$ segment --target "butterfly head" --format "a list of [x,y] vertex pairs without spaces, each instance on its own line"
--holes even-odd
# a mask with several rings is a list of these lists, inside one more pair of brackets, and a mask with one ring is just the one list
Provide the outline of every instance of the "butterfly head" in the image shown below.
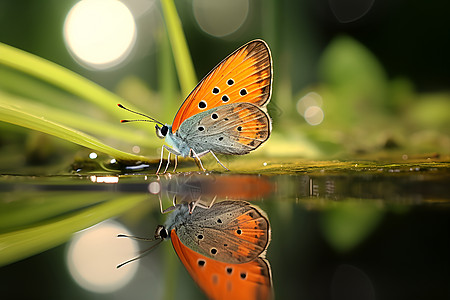
[[149,253],[152,250],[158,246],[162,241],[168,237],[168,233],[167,229],[163,226],[158,224],[155,234],[154,238],[146,238],[134,236],[132,236],[124,234],[120,234],[117,236],[122,238],[124,237],[133,239],[138,241],[153,242],[157,241],[157,242],[147,249],[139,254],[139,255],[124,262],[116,266],[116,268],[120,268],[125,265],[129,263],[137,260]]
[[155,125],[156,134],[160,139],[164,139],[168,133],[169,131],[169,126],[167,125],[163,125],[160,127],[159,125]]
[[166,239],[169,235],[168,231],[165,226],[161,225],[158,225],[155,231],[155,239]]

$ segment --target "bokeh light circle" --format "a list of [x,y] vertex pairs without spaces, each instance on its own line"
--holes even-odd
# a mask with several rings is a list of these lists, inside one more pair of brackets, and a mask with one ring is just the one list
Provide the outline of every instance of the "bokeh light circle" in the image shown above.
[[133,262],[118,269],[115,266],[128,260],[138,252],[138,246],[135,240],[116,237],[119,234],[130,234],[123,225],[114,221],[106,221],[75,234],[69,245],[66,259],[69,272],[78,285],[87,290],[98,293],[109,293],[118,290],[126,285],[134,277],[140,261]]
[[249,0],[193,0],[192,5],[193,5],[194,17],[201,29],[212,36],[221,37],[229,35],[237,31],[243,24],[247,18],[249,10]]
[[310,106],[305,110],[304,117],[307,123],[314,126],[317,125],[321,124],[324,118],[324,113],[321,107],[317,106]]
[[76,60],[83,63],[83,64],[96,69],[106,69],[117,65],[123,61],[130,53],[136,41],[136,27],[133,15],[127,7],[122,2],[114,0],[82,0],[73,6],[66,18],[64,25],[64,39],[67,47]]

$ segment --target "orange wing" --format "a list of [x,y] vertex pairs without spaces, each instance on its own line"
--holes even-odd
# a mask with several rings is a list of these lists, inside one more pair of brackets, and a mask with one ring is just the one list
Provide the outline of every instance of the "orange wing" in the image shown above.
[[261,107],[267,104],[270,99],[272,78],[272,64],[270,51],[266,43],[261,40],[254,40],[236,50],[215,67],[210,73],[203,78],[185,100],[175,116],[172,126],[172,133],[175,133],[183,121],[192,116],[208,109],[226,104],[240,102],[249,102]]
[[272,292],[271,271],[268,261],[260,257],[248,263],[236,264],[231,264],[208,258],[192,250],[181,243],[174,229],[171,232],[172,244],[177,254],[191,276],[210,299],[230,299],[237,300],[244,299],[248,300],[255,299],[272,299]]

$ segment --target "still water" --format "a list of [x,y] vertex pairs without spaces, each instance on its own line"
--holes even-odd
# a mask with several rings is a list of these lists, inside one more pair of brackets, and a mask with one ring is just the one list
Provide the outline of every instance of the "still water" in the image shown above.
[[[257,282],[258,298],[274,295],[276,299],[448,299],[450,295],[450,251],[449,236],[450,220],[449,173],[447,168],[436,169],[378,170],[362,172],[329,171],[287,175],[241,175],[210,173],[183,173],[160,176],[149,175],[95,176],[58,176],[48,177],[4,176],[0,177],[0,285],[3,299],[204,299],[213,285],[225,282],[224,289],[242,291],[254,288],[240,282]],[[208,273],[205,278],[198,274],[203,265],[223,267],[222,271]],[[117,269],[118,265],[136,257],[160,242],[140,258]],[[116,236],[120,234],[152,239],[147,241]],[[161,239],[175,227],[177,233],[170,239]],[[166,232],[154,230],[164,223]]]

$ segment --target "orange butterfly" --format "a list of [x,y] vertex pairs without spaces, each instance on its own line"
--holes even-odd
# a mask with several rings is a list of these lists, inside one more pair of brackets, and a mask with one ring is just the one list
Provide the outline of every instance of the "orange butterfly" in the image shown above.
[[[161,158],[157,173],[160,171],[163,159],[164,148],[168,151],[168,162],[164,172],[167,171],[170,161],[170,153],[175,155],[175,171],[177,164],[177,156],[190,157],[198,160],[201,168],[205,171],[200,158],[210,152],[216,160],[223,168],[227,169],[220,161],[215,154],[244,155],[257,148],[268,139],[271,131],[271,120],[266,109],[266,104],[270,101],[272,82],[272,60],[268,45],[262,40],[254,40],[241,47],[228,56],[203,78],[185,100],[175,116],[172,125],[164,124],[151,117],[137,113],[162,126],[155,125],[157,137],[164,138],[169,146],[163,145],[161,151]],[[119,104],[120,107],[135,113]],[[134,120],[122,120],[122,122],[129,122]]]

